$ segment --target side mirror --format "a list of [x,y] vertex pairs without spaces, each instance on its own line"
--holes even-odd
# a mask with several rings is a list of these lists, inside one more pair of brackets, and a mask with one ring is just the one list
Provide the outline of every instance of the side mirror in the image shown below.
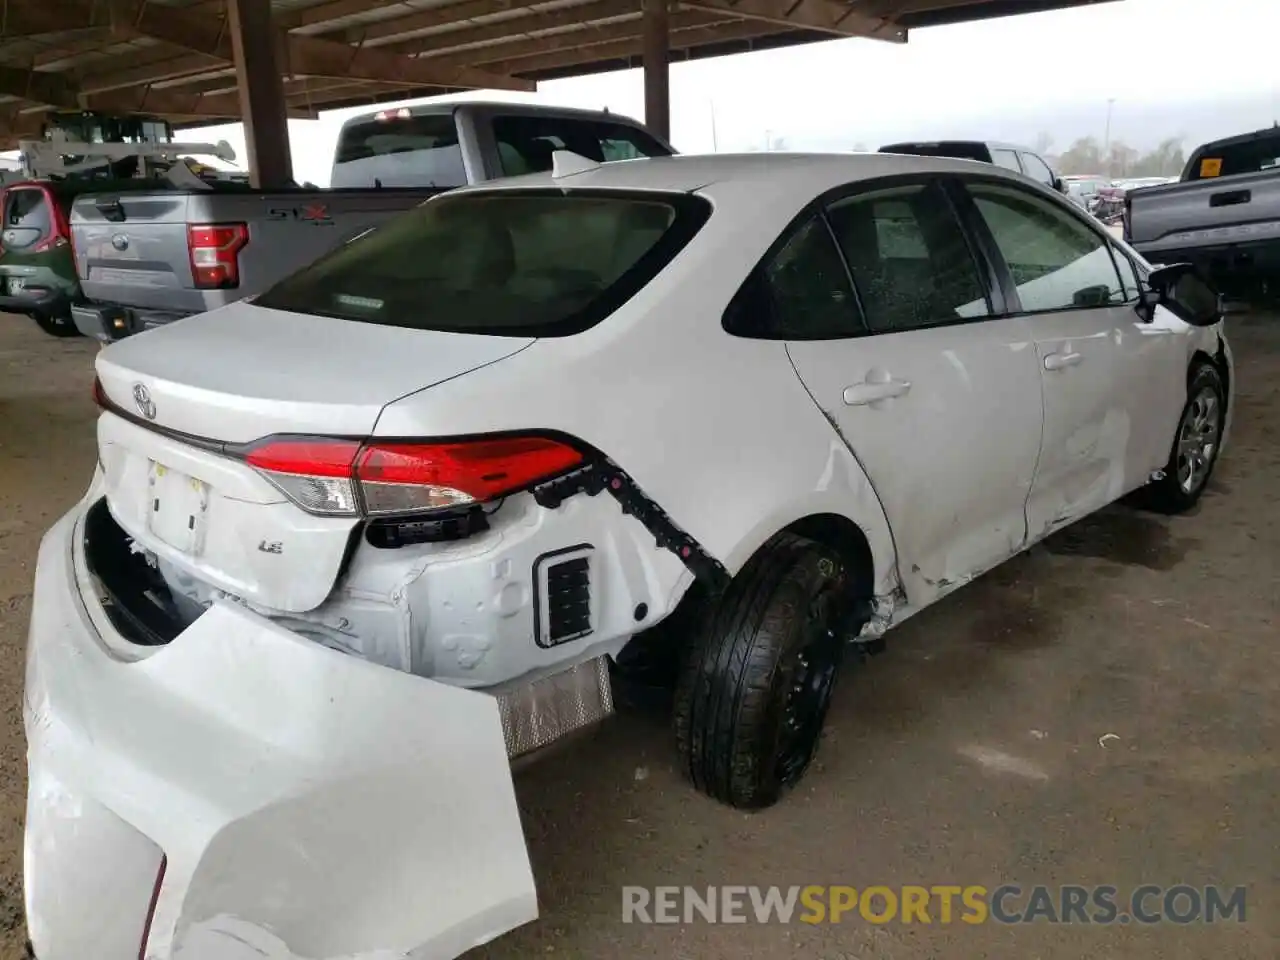
[[1154,267],[1147,277],[1145,285],[1141,290],[1137,309],[1145,322],[1152,322],[1156,306],[1163,306],[1189,325],[1199,327],[1212,326],[1220,321],[1224,312],[1219,292],[1189,262]]
[[1053,178],[1053,186],[1059,193],[1066,194],[1068,193],[1068,188],[1066,183],[1060,175],[1055,174]]

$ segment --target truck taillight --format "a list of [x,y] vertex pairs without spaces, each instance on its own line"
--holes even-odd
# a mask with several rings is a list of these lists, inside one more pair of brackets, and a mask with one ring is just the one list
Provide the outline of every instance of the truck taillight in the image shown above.
[[537,434],[499,436],[440,442],[386,442],[304,437],[268,437],[249,448],[244,458],[296,504],[311,513],[332,516],[402,516],[473,505],[495,500],[571,470],[583,462],[583,453],[567,442]]
[[236,288],[239,284],[238,254],[248,243],[247,225],[243,223],[229,224],[194,224],[188,226],[188,247],[193,280],[197,288],[206,289]]

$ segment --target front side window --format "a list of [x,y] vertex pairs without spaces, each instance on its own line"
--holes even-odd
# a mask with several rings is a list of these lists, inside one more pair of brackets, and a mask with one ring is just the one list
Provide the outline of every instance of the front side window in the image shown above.
[[549,171],[552,167],[552,156],[555,150],[567,150],[585,158],[601,162],[642,157],[667,156],[671,152],[644,130],[622,123],[550,115],[530,116],[498,116],[493,119],[492,126],[503,176]]
[[1078,309],[1126,302],[1126,296],[1107,242],[1067,208],[1017,188],[972,182],[967,187],[1014,279],[1023,311],[1030,312]]
[[1113,248],[1113,253],[1117,267],[1120,273],[1125,302],[1132,302],[1137,300],[1139,293],[1139,282],[1136,270],[1132,261],[1121,251]]
[[945,196],[937,186],[916,184],[856,196],[833,204],[828,211],[829,220],[851,271],[869,329],[876,333],[915,329],[990,315],[986,293],[960,227]]
[[645,286],[677,255],[710,215],[710,204],[694,195],[586,190],[506,190],[443,195],[399,217],[283,280],[255,301],[263,307],[408,328],[512,336],[563,336],[593,326]]

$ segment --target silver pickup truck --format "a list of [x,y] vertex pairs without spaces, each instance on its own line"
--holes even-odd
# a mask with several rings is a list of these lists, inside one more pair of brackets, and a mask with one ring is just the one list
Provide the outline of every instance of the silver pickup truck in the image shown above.
[[71,229],[83,299],[71,308],[79,332],[107,341],[260,293],[281,278],[388,219],[450,188],[495,178],[550,169],[554,150],[565,149],[598,161],[669,155],[672,149],[633,120],[615,114],[519,104],[464,102],[391,109],[347,120],[337,141],[330,188],[259,191],[234,183],[209,184],[200,189],[86,195],[77,199],[71,209]]
[[1280,128],[1271,128],[1206,144],[1194,151],[1178,183],[1130,190],[1125,197],[1124,238],[1151,263],[1191,262],[1199,266],[1223,293],[1238,299],[1272,298],[1280,291]]

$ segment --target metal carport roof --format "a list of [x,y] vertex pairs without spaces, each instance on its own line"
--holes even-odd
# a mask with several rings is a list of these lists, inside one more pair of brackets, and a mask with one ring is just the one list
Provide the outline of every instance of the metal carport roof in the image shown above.
[[[272,11],[289,112],[312,117],[320,110],[477,88],[532,90],[537,80],[638,66],[642,47],[641,0],[274,0]],[[45,111],[82,109],[158,115],[183,124],[240,119],[241,111],[224,0],[8,0],[0,10],[0,138],[5,146],[37,133]],[[672,0],[669,16],[671,60],[683,60],[852,36],[906,43],[911,29],[1102,2],[1108,0]]]

